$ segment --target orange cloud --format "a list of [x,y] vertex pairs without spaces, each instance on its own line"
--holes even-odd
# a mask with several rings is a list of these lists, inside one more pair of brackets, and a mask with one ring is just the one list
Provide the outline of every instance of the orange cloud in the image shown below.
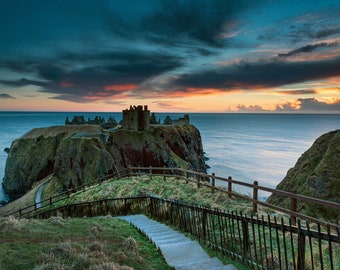
[[136,84],[111,84],[113,85],[108,85],[103,88],[107,91],[129,91],[134,90],[138,88],[138,85]]
[[221,90],[220,89],[210,88],[201,88],[191,87],[187,87],[186,90],[186,94],[191,95],[206,95],[217,94],[221,92]]
[[276,107],[275,111],[293,111],[297,110],[301,108],[301,101],[297,100],[293,100],[295,101],[288,101],[282,104],[277,104]]
[[318,92],[316,93],[323,94],[331,94],[340,93],[340,87],[328,87],[326,88],[322,88],[315,90]]
[[75,86],[75,84],[70,83],[66,81],[61,81],[60,84],[61,87],[65,87],[66,88]]
[[318,92],[314,89],[298,89],[294,90],[285,90],[274,92],[272,93],[276,93],[286,95],[302,95],[315,94]]
[[[167,97],[170,98],[174,98],[197,97],[210,96],[214,96],[218,95],[222,93],[225,94],[225,93],[224,89],[212,88],[208,88],[190,87],[185,87],[187,88],[176,90],[170,91],[167,93]],[[228,91],[228,94],[242,92],[242,90],[235,89],[231,89],[233,90]]]

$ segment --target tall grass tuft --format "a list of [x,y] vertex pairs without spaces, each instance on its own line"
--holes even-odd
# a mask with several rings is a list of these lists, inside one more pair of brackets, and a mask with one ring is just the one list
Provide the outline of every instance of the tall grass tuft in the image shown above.
[[48,221],[52,224],[62,227],[63,227],[65,222],[64,223],[64,219],[61,217],[54,216],[48,219]]
[[129,254],[133,254],[138,255],[138,245],[135,239],[130,236],[123,242],[122,249],[125,252]]
[[[100,242],[96,241],[87,245],[83,245],[69,241],[60,243],[49,251],[40,255],[39,264],[34,268],[37,270],[53,270],[57,269],[64,270],[62,269],[73,270],[84,269],[95,270],[99,269],[108,270],[123,270],[134,269],[126,266],[122,266],[115,262],[113,262],[111,257],[105,251],[104,244]],[[134,239],[129,237],[124,242],[123,247],[136,252],[135,248],[137,244]]]
[[1,219],[0,228],[3,231],[15,230],[17,231],[21,230],[21,223],[23,220],[16,219],[15,217],[11,216],[9,216],[9,217]]

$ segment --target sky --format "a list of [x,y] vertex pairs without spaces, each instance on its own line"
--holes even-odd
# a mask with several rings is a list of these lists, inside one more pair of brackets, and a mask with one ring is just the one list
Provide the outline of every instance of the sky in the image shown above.
[[336,0],[149,0],[115,1],[111,0],[0,0],[0,111],[92,111],[101,112],[120,111],[132,105],[149,105],[149,109],[156,112],[232,112],[311,113],[340,113],[340,2]]

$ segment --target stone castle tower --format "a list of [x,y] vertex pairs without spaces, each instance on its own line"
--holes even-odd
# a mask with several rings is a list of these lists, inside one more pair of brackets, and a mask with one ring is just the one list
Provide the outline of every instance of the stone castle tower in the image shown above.
[[122,111],[123,115],[123,118],[121,123],[124,128],[132,130],[140,131],[144,131],[149,129],[150,127],[150,110],[148,110],[148,106],[146,104],[143,109],[143,106],[140,105],[138,106],[130,106],[130,109],[127,109]]

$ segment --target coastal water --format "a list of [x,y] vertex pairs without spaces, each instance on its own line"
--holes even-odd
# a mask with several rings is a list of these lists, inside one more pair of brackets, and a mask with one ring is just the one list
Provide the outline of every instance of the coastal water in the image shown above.
[[[236,180],[252,183],[255,179],[261,185],[274,188],[284,177],[289,169],[293,167],[299,157],[310,147],[317,137],[327,132],[340,128],[340,115],[310,114],[214,114],[192,113],[189,121],[196,126],[200,131],[202,138],[204,150],[208,159],[207,163],[210,167],[208,172],[223,177],[231,176]],[[97,115],[106,118],[113,116],[117,121],[121,121],[121,113],[97,113],[13,112],[0,112],[0,183],[3,179],[7,154],[4,149],[10,147],[12,142],[33,128],[64,124],[67,115],[71,120],[74,115],[84,115],[86,119],[89,117],[93,118]],[[0,201],[9,199],[0,187]],[[156,118],[163,121],[167,113],[156,113]],[[183,117],[182,113],[178,114],[168,113],[173,118]],[[251,192],[235,186],[236,191],[249,193]]]

